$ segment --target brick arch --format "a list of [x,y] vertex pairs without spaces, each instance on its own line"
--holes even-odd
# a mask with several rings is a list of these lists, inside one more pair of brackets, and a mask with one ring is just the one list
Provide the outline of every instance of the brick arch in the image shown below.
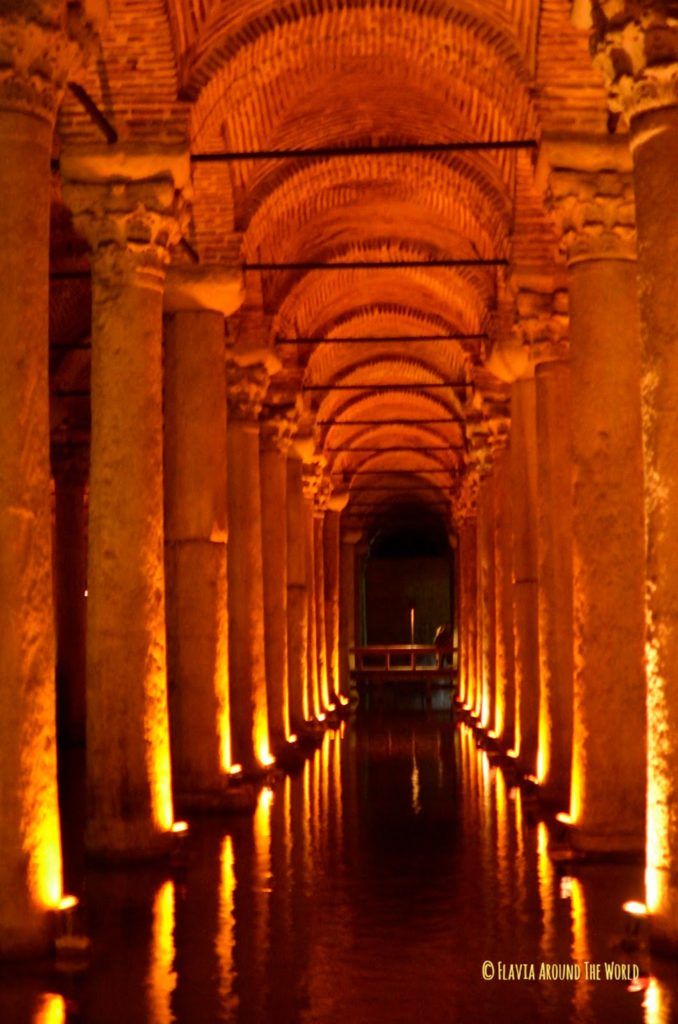
[[387,345],[376,345],[372,348],[362,344],[327,344],[316,347],[306,366],[306,381],[317,386],[325,382],[347,380],[352,372],[367,364],[384,366],[394,364],[400,366],[406,361],[420,366],[437,375],[439,379],[468,380],[468,368],[467,357],[458,343],[400,343],[394,342]]

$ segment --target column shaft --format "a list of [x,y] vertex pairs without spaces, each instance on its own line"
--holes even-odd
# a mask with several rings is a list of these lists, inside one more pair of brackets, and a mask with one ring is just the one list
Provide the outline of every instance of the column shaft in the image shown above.
[[308,598],[307,594],[305,504],[303,493],[302,461],[293,451],[287,461],[287,487],[286,520],[288,559],[287,598],[287,628],[290,718],[292,730],[298,733],[309,718],[308,689]]
[[340,642],[339,665],[340,693],[348,699],[350,695],[350,652],[356,645],[356,580],[355,576],[356,562],[355,540],[346,538],[345,534],[341,539],[340,556]]
[[329,698],[334,702],[341,692],[339,678],[339,629],[340,607],[340,512],[330,509],[325,514],[324,535],[325,575],[325,611]]
[[570,373],[569,362],[549,361],[538,366],[535,373],[537,402],[538,460],[539,636],[540,694],[538,777],[544,797],[563,808],[568,805],[572,754],[572,682],[573,660],[572,603],[572,463]]
[[48,317],[51,124],[29,114],[0,110],[0,265],[2,272],[0,371],[0,575],[2,652],[0,656],[0,819],[0,893],[0,955],[46,952],[49,941],[49,912],[61,898],[61,858],[56,769],[55,668],[51,554],[48,381]]
[[305,497],[305,538],[307,615],[308,627],[307,674],[307,701],[310,718],[317,719],[322,711],[318,657],[316,602],[317,597],[316,590],[314,523],[313,497]]
[[266,670],[269,723],[272,747],[276,754],[283,749],[290,733],[288,679],[288,536],[286,516],[280,513],[287,508],[287,463],[286,448],[273,438],[262,437],[261,463],[262,513],[265,635],[266,639]]
[[516,380],[512,386],[511,409],[511,448],[514,608],[515,645],[514,650],[516,707],[515,716],[516,749],[522,764],[529,773],[536,774],[537,764],[539,701],[538,601],[537,582],[537,493],[536,463],[537,457],[535,384],[533,378]]
[[597,259],[574,264],[570,271],[571,350],[573,449],[574,667],[572,814],[576,826],[575,841],[583,848],[622,850],[641,846],[644,827],[645,758],[643,574],[644,570],[640,397],[640,356],[635,262],[622,259]]
[[86,694],[87,548],[86,467],[57,466],[55,468],[55,542],[54,561],[56,608],[57,660],[57,717],[60,742],[81,745],[85,742]]
[[479,546],[478,553],[480,633],[481,699],[481,723],[490,730],[494,732],[496,703],[495,682],[495,644],[496,632],[495,609],[495,558],[494,535],[494,482],[492,474],[488,473],[481,482],[479,498],[478,533]]
[[496,619],[495,669],[496,681],[496,709],[495,730],[498,737],[509,750],[514,747],[515,699],[514,644],[512,520],[511,515],[511,450],[507,447],[497,452],[495,458],[494,524],[495,532],[495,597]]
[[223,313],[208,310],[184,311],[176,311],[168,320],[165,359],[165,478],[168,668],[173,764],[176,789],[184,798],[223,790],[231,760],[228,651],[227,556],[227,416]]
[[321,712],[325,711],[330,703],[326,624],[325,601],[325,548],[324,539],[326,511],[317,507],[314,512],[313,532],[314,546],[315,594],[316,634],[319,695]]

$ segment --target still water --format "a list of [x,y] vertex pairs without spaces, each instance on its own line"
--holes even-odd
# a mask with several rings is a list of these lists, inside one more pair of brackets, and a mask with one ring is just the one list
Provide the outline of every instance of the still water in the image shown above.
[[[621,902],[642,896],[641,868],[617,865],[558,870],[547,855],[548,830],[534,819],[519,792],[475,745],[471,731],[452,722],[450,711],[389,710],[367,712],[327,737],[301,774],[262,791],[255,816],[195,821],[172,868],[121,872],[84,870],[75,834],[70,836],[67,869],[70,888],[80,893],[92,947],[87,969],[5,969],[0,978],[0,1023],[7,1024],[375,1024],[585,1022],[667,1024],[678,1019],[678,966],[619,949],[626,928]],[[498,980],[511,964],[532,964],[538,976],[541,963],[581,967],[581,980]],[[637,962],[651,977],[646,989],[628,991],[628,982],[604,980],[605,964]],[[603,964],[601,980],[585,980],[585,962]]]

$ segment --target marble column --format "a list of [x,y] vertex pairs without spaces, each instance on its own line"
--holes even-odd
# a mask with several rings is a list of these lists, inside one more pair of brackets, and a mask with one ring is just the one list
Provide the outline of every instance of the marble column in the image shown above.
[[325,522],[329,492],[324,489],[316,495],[313,511],[313,545],[314,549],[313,560],[315,576],[315,626],[319,696],[321,712],[326,712],[332,702],[330,698],[325,603]]
[[480,669],[480,703],[478,709],[483,727],[493,732],[495,728],[496,697],[495,688],[496,617],[495,592],[494,500],[494,482],[491,462],[484,466],[481,476],[478,500],[478,564],[479,626],[480,640],[479,647]]
[[467,685],[466,706],[472,710],[476,708],[478,696],[479,678],[478,649],[478,543],[477,512],[469,513],[466,523],[467,542],[466,547],[466,557],[468,569],[467,600],[467,647],[468,651],[467,666]]
[[645,790],[645,708],[643,584],[644,576],[644,532],[640,386],[641,364],[635,255],[633,192],[626,141],[617,138],[580,142],[573,148],[566,141],[546,140],[542,157],[549,167],[547,199],[559,228],[569,274],[573,468],[573,583],[574,605],[573,748],[571,812],[574,844],[585,850],[615,853],[640,850],[643,846]]
[[512,519],[511,514],[511,456],[509,447],[505,446],[495,452],[494,461],[495,486],[494,491],[495,602],[496,616],[495,649],[496,710],[494,729],[497,737],[508,750],[514,747],[515,700],[514,649]]
[[515,638],[514,654],[515,702],[515,749],[523,767],[529,774],[536,775],[537,763],[540,682],[539,678],[537,548],[537,478],[536,397],[534,377],[527,376],[513,381],[511,393],[511,494],[513,541],[513,602]]
[[330,497],[330,503],[325,517],[324,544],[325,619],[328,674],[328,686],[331,703],[341,702],[341,695],[339,665],[340,654],[339,643],[340,602],[340,529],[341,507],[337,508]]
[[675,512],[678,500],[678,323],[674,314],[678,284],[678,241],[675,196],[676,161],[678,154],[678,27],[667,3],[647,3],[642,22],[629,4],[621,3],[612,22],[601,9],[597,13],[596,59],[606,77],[612,110],[625,113],[630,128],[637,229],[638,278],[641,332],[641,358],[647,560],[646,567],[647,771],[646,900],[650,916],[650,937],[652,946],[675,954],[678,949],[678,820],[675,810],[678,794],[678,528]]
[[0,39],[3,67],[0,85],[0,266],[2,273],[0,371],[0,625],[3,634],[0,664],[0,821],[0,957],[45,953],[50,946],[52,913],[63,895],[56,767],[55,650],[52,585],[49,456],[48,331],[50,197],[50,162],[55,115],[76,49],[36,3],[34,16],[0,18]]
[[356,545],[363,539],[363,532],[359,530],[346,530],[341,533],[340,554],[340,642],[339,665],[340,693],[347,701],[350,697],[351,690],[350,667],[350,653],[356,646],[357,599],[356,582]]
[[87,505],[86,498],[89,464],[87,447],[81,445],[56,445],[53,450],[52,463],[55,487],[55,520],[54,545],[55,601],[57,650],[56,668],[57,690],[57,717],[59,740],[69,745],[84,745],[86,716],[86,655],[87,591]]
[[244,365],[231,361],[227,365],[229,420],[228,427],[228,464],[229,555],[228,560],[230,691],[233,757],[248,774],[258,773],[271,763],[267,700],[265,641],[260,452],[260,414],[269,382],[269,373],[263,361]]
[[290,726],[289,670],[288,661],[288,532],[286,515],[281,514],[287,507],[288,454],[294,428],[293,407],[279,408],[271,406],[262,422],[261,439],[261,481],[265,627],[266,645],[265,651],[269,725],[273,752],[277,755],[285,748],[291,731]]
[[182,205],[179,191],[189,179],[189,156],[172,149],[140,152],[128,146],[62,153],[61,162],[65,198],[73,211],[75,224],[88,239],[92,252],[92,412],[89,530],[87,658],[87,721],[88,849],[95,855],[108,858],[150,857],[168,849],[173,821],[173,810],[167,694],[163,506],[162,325],[164,279],[170,246],[181,238]]
[[289,704],[290,722],[293,732],[300,735],[310,717],[308,698],[308,607],[306,557],[306,514],[303,490],[303,463],[301,457],[294,447],[290,450],[287,462],[286,534],[287,546],[287,627]]
[[175,790],[183,805],[199,804],[223,797],[231,761],[228,646],[227,563],[228,524],[226,375],[225,362],[225,317],[235,312],[242,300],[241,273],[236,269],[206,265],[170,268],[165,291],[165,309],[168,313],[165,349],[165,558],[167,601],[168,672],[172,762]]
[[323,713],[318,656],[316,602],[315,535],[314,518],[315,498],[320,485],[320,467],[315,461],[304,462],[303,469],[305,553],[308,637],[307,660],[307,704],[309,720],[318,720]]
[[537,364],[535,374],[537,406],[538,459],[538,551],[540,696],[538,778],[543,799],[562,810],[569,806],[572,753],[573,598],[572,593],[572,429],[569,361],[561,359],[549,359]]

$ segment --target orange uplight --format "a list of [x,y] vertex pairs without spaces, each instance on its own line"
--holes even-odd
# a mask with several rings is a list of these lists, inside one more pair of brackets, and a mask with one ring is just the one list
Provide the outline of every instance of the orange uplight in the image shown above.
[[317,721],[322,722],[326,720],[326,715],[323,713],[319,713],[317,716]]
[[187,821],[176,821],[172,826],[171,831],[175,834],[187,834],[189,827]]
[[514,749],[511,749],[506,752],[507,756],[508,757],[512,759],[517,759],[518,757],[518,751]]
[[569,813],[565,812],[559,812],[555,817],[558,822],[564,825],[571,826],[573,823],[573,818]]
[[295,734],[290,734],[288,737],[288,743],[293,744],[297,743],[298,741],[298,736]]
[[64,998],[60,994],[50,993],[45,993],[39,997],[39,1002],[32,1019],[34,1024],[63,1024],[66,1020],[66,1007]]
[[536,775],[529,774],[525,776],[526,780],[527,781],[535,785],[539,785],[539,781]]
[[70,910],[77,906],[79,901],[76,896],[70,895],[66,895],[60,900],[58,909],[63,912]]
[[274,796],[273,788],[265,787],[260,792],[258,804],[261,807],[267,808],[272,804]]
[[348,698],[342,695],[339,696],[339,701],[342,706],[348,706],[349,702]]
[[259,759],[260,763],[265,767],[269,767],[275,764],[275,759],[268,750],[260,752]]
[[243,768],[241,764],[236,763],[231,765],[228,769],[228,774],[232,776],[236,776],[242,774]]
[[645,903],[634,900],[630,900],[625,902],[622,906],[623,911],[628,914],[635,917],[646,917],[648,913],[648,909]]

